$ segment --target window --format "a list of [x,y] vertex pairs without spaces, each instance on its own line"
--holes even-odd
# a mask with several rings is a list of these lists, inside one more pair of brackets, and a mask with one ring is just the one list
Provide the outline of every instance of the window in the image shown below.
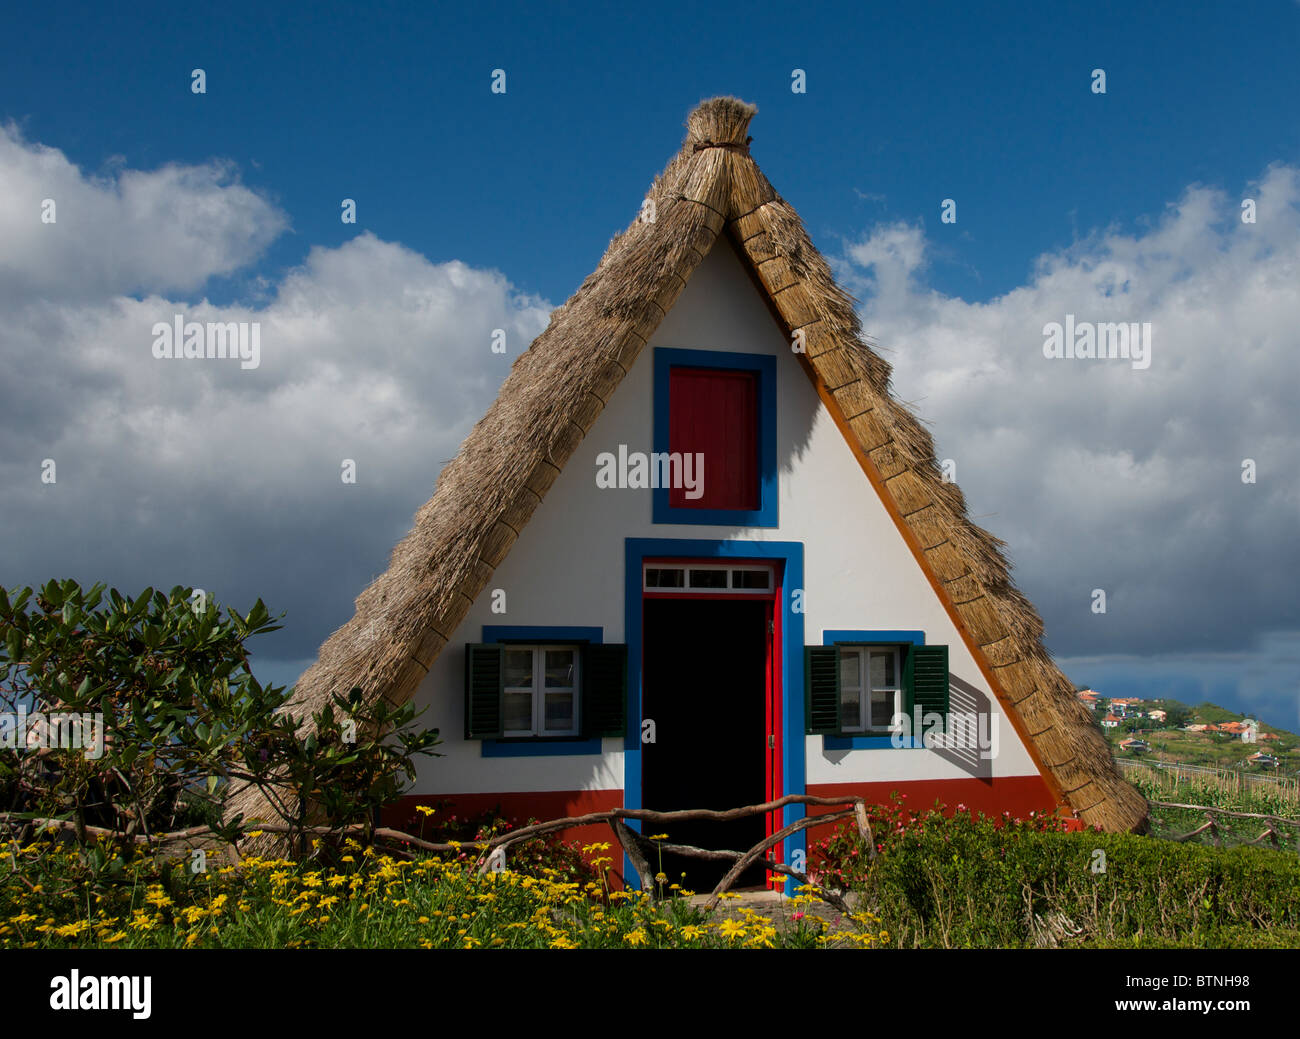
[[900,713],[911,719],[915,713],[949,715],[948,647],[944,645],[864,641],[844,642],[836,640],[830,645],[805,647],[805,697],[806,733],[838,737],[886,735],[894,731],[894,718]]
[[525,641],[473,643],[466,646],[465,669],[465,739],[470,740],[560,741],[626,735],[626,646],[619,644]]
[[841,727],[843,732],[887,731],[894,727],[895,716],[903,712],[900,654],[900,647],[867,648],[863,647],[844,647],[839,654],[840,674]]
[[653,516],[655,523],[724,524],[764,527],[777,527],[777,497],[775,356],[724,351],[704,351],[655,348],[654,452],[660,472],[673,474],[668,486],[655,487]]
[[769,594],[773,588],[773,567],[759,564],[734,565],[720,564],[716,565],[706,564],[676,565],[661,563],[650,563],[643,566],[643,587],[646,592],[700,593]]
[[504,710],[503,735],[509,737],[576,735],[578,711],[578,646],[523,646],[509,645],[504,649]]

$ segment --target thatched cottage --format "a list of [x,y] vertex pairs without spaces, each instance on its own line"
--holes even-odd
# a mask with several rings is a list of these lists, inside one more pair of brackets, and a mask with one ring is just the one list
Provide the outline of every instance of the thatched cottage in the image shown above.
[[[446,741],[393,816],[408,819],[415,804],[441,802],[463,815],[498,807],[510,815],[546,819],[613,807],[736,807],[788,793],[907,795],[909,805],[960,804],[992,814],[1064,811],[1109,831],[1142,828],[1147,804],[1118,774],[1102,736],[1041,643],[1041,620],[1012,584],[997,540],[968,520],[961,491],[939,471],[929,433],[889,392],[890,367],[863,341],[851,298],[838,288],[792,207],[770,186],[750,154],[751,105],[718,97],[690,113],[685,143],[653,185],[636,219],[513,367],[492,407],[467,438],[382,575],[356,599],[356,616],[329,639],[297,688],[308,704],[355,686],[397,702],[415,698]],[[721,846],[793,821],[806,809],[793,805]],[[785,862],[803,847],[803,832],[785,842]]]

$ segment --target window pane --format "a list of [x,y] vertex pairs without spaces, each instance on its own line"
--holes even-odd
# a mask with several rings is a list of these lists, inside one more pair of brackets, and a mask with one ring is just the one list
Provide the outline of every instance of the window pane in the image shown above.
[[886,688],[891,689],[896,686],[895,667],[895,659],[893,651],[879,652],[874,650],[870,655],[870,681],[873,689]]
[[504,730],[510,732],[527,731],[531,732],[533,728],[533,718],[532,697],[531,693],[506,693],[504,698],[505,702]]
[[690,574],[690,588],[727,588],[727,570],[711,570],[691,569]]
[[755,589],[770,589],[770,571],[743,570],[734,570],[732,588]]
[[508,649],[504,652],[504,687],[509,688],[532,688],[533,670],[533,651],[529,649]]
[[545,699],[545,728],[549,731],[569,731],[575,729],[572,693],[547,693]]
[[895,709],[895,693],[891,691],[879,691],[873,690],[871,694],[871,727],[885,727],[891,725]]
[[856,651],[844,650],[840,654],[841,666],[841,688],[851,687],[855,689],[860,688],[860,656]]
[[685,583],[685,571],[680,568],[646,568],[646,588],[683,588]]
[[856,690],[841,690],[841,724],[844,729],[851,730],[862,728],[861,707],[861,693]]
[[571,649],[546,649],[545,654],[545,684],[547,688],[572,688],[574,684],[574,671],[575,651]]

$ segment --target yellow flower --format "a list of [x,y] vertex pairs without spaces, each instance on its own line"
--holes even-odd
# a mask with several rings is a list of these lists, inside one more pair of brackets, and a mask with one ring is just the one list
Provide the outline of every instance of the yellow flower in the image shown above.
[[623,941],[633,946],[644,945],[647,940],[646,932],[642,928],[638,928],[624,935]]
[[420,814],[426,817],[432,816],[435,812],[434,808],[420,804],[415,810]]
[[660,840],[664,840],[668,839],[668,834],[664,833],[662,834],[652,835],[647,839],[656,841]]
[[705,932],[702,928],[694,925],[687,925],[681,929],[681,936],[688,941],[694,941],[702,937]]
[[724,937],[729,938],[744,936],[746,926],[739,921],[734,919],[727,919],[719,927],[719,931]]

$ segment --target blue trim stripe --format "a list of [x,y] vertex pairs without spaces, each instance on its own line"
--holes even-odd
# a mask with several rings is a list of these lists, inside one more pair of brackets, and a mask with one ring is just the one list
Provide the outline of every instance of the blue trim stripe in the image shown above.
[[[480,741],[480,757],[485,758],[503,758],[601,754],[603,742],[599,736],[591,739],[567,738],[486,739]],[[518,641],[553,642],[565,641],[603,644],[603,627],[483,625],[481,642],[490,643]]]
[[481,740],[481,758],[543,757],[577,755],[598,755],[602,753],[602,738],[596,737],[588,739],[560,739],[550,738],[507,740]]
[[822,645],[829,646],[838,643],[859,643],[904,644],[925,645],[925,632],[920,630],[823,630],[823,638]]
[[603,627],[555,626],[527,626],[483,625],[482,630],[482,642],[489,643],[516,641],[557,642],[561,641],[584,642],[595,644],[603,644]]
[[841,736],[823,735],[823,746],[825,750],[886,749],[924,749],[923,743],[914,737],[909,737],[902,748],[896,748],[892,736],[871,735],[867,736]]
[[[644,559],[657,557],[710,559],[737,558],[783,561],[782,596],[777,605],[782,612],[782,693],[784,709],[782,747],[783,795],[806,793],[803,648],[804,644],[804,613],[794,611],[793,591],[804,589],[803,542],[626,538],[625,543],[625,639],[628,649],[628,724],[624,749],[624,807],[642,808],[641,722],[643,709],[642,574]],[[806,854],[806,834],[801,832],[785,840],[784,861],[791,862],[797,850]],[[804,805],[789,805],[784,809],[783,826],[804,817]],[[639,887],[639,877],[625,855],[624,876],[631,887]],[[628,823],[639,831],[640,823],[629,819]]]
[[735,510],[675,508],[669,505],[669,488],[656,488],[653,492],[653,523],[774,528],[778,526],[778,486],[776,410],[776,357],[772,355],[711,351],[655,348],[654,353],[653,449],[656,454],[667,454],[670,449],[670,370],[673,366],[755,371],[759,374],[759,507],[755,510]]

